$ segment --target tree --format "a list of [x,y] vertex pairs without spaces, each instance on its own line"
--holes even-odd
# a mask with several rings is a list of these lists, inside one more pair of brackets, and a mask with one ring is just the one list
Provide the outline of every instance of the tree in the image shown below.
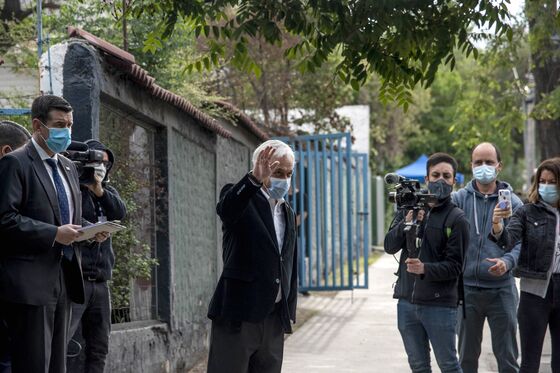
[[335,109],[348,103],[348,99],[351,89],[342,82],[333,78],[334,69],[337,62],[333,56],[320,70],[306,74],[299,74],[289,59],[283,58],[286,45],[295,44],[296,40],[283,40],[284,47],[269,44],[254,37],[248,40],[250,46],[249,51],[251,57],[258,65],[261,72],[257,75],[237,69],[231,63],[224,66],[214,74],[215,78],[213,87],[219,94],[227,97],[236,105],[254,114],[271,133],[289,135],[291,124],[301,127],[296,132],[302,131],[302,124],[312,125],[314,132],[342,132],[350,130],[349,121],[337,115]]
[[[528,61],[529,52],[523,24],[513,26],[513,39],[510,43],[506,38],[499,38],[488,43],[478,59],[458,57],[456,68],[452,71],[446,68],[440,69],[430,89],[416,89],[411,93],[415,103],[406,113],[394,105],[384,106],[372,95],[376,88],[368,83],[359,93],[355,103],[369,103],[372,109],[371,138],[371,167],[379,173],[391,172],[414,160],[421,154],[429,154],[439,151],[449,152],[457,158],[461,172],[470,172],[470,153],[473,146],[483,141],[492,141],[500,147],[506,168],[504,178],[518,186],[523,182],[518,164],[524,116],[522,109],[523,96],[521,88],[528,84],[524,77],[529,70]],[[515,79],[513,68],[519,72],[520,80]]]
[[532,0],[526,2],[526,15],[529,23],[530,33],[530,45],[533,64],[532,68],[535,84],[535,101],[536,105],[534,113],[537,120],[536,124],[540,155],[542,160],[560,155],[560,33],[558,7],[555,0]]
[[339,77],[357,90],[374,72],[382,78],[381,95],[386,100],[393,99],[406,106],[410,98],[408,90],[419,84],[429,86],[435,77],[438,67],[444,63],[454,67],[455,61],[454,51],[459,50],[476,56],[478,52],[473,43],[473,39],[482,35],[470,32],[472,24],[479,27],[485,24],[495,27],[496,34],[511,33],[509,26],[505,23],[508,17],[507,4],[509,0],[490,1],[484,0],[457,1],[453,0],[381,0],[377,1],[361,0],[348,1],[300,0],[272,1],[254,0],[189,0],[180,2],[171,0],[147,0],[131,4],[131,11],[137,15],[147,13],[162,20],[154,31],[147,36],[147,45],[153,45],[153,41],[165,39],[171,35],[178,24],[185,23],[191,26],[197,35],[212,36],[215,40],[204,60],[206,65],[216,64],[217,55],[224,55],[224,41],[233,41],[235,45],[232,59],[238,66],[258,72],[258,68],[249,57],[247,38],[256,36],[271,44],[280,43],[286,33],[299,38],[299,42],[286,50],[286,56],[296,60],[295,64],[303,71],[315,71],[328,61],[330,56],[339,54],[342,58],[336,69]]

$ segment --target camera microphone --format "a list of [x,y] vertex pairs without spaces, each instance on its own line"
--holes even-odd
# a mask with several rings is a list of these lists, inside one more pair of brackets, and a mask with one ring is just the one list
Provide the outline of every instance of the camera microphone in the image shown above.
[[395,173],[389,173],[385,175],[384,180],[386,184],[395,184],[399,183],[403,180],[405,180],[405,178]]

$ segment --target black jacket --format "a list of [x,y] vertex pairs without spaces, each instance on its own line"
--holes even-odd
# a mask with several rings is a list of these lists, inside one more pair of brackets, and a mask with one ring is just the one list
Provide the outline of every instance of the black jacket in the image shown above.
[[[27,145],[3,157],[0,162],[0,299],[10,302],[33,305],[46,305],[51,299],[61,266],[64,270],[67,291],[70,299],[76,303],[84,303],[84,289],[80,261],[80,249],[74,246],[75,253],[71,262],[61,258],[62,247],[54,241],[61,222],[56,190],[40,157],[31,140]],[[72,224],[82,224],[79,183],[76,168],[70,160],[58,154],[61,172],[68,182],[71,191],[74,209]]]
[[[125,216],[126,212],[126,208],[117,191],[104,183],[103,187],[104,193],[102,197],[98,197],[85,186],[81,186],[82,198],[82,216],[87,220],[91,222],[97,222],[101,216],[105,217],[107,221],[118,220],[122,220]],[[114,266],[115,258],[113,250],[111,236],[107,240],[101,243],[93,242],[83,243],[81,246],[82,250],[82,268],[84,279],[95,279],[97,282],[110,280],[112,276],[112,270]]]
[[459,299],[458,281],[462,272],[464,252],[468,246],[469,232],[469,224],[463,213],[448,198],[445,202],[432,208],[427,214],[420,227],[421,244],[418,257],[424,264],[425,273],[419,276],[407,272],[405,261],[408,257],[404,227],[404,211],[399,212],[393,224],[385,238],[384,245],[385,251],[390,254],[394,254],[401,250],[398,273],[398,278],[394,291],[394,298],[403,299],[416,304],[439,306],[457,307]]
[[[514,214],[498,240],[498,244],[502,246],[504,249],[511,250],[517,243],[521,242],[521,248],[520,255],[517,266],[513,270],[513,274],[518,277],[523,277],[537,279],[546,279],[549,270],[553,260],[555,247],[557,218],[554,208],[539,200],[537,203],[529,203],[519,208]],[[491,233],[490,239],[496,240]]]
[[290,319],[295,323],[297,295],[297,259],[295,214],[286,201],[283,205],[286,224],[283,246],[281,253],[278,247],[271,209],[268,200],[260,191],[260,187],[253,184],[247,175],[235,185],[229,184],[222,189],[217,207],[217,212],[223,222],[223,258],[224,268],[209,306],[208,317],[213,320],[218,319],[254,322],[262,321],[274,308],[279,286],[282,290],[283,319],[285,332],[291,332]]

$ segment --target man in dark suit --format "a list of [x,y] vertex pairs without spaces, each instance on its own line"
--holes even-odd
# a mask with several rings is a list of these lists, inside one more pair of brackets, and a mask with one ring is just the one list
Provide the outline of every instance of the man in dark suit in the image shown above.
[[[9,153],[25,145],[31,137],[30,133],[22,126],[17,123],[8,120],[0,121],[0,158]],[[10,342],[7,333],[7,328],[0,311],[0,373],[11,373],[11,361],[9,351]]]
[[209,307],[208,317],[212,320],[211,342],[209,354],[208,373],[280,373],[283,355],[284,333],[291,333],[291,323],[295,322],[297,294],[297,262],[295,214],[284,198],[289,188],[295,161],[293,151],[284,143],[273,139],[260,145],[253,154],[253,170],[242,178],[236,185],[228,184],[221,191],[217,212],[223,222],[223,256],[224,268]]
[[80,262],[80,252],[71,245],[80,235],[79,231],[81,220],[81,201],[77,171],[72,162],[58,153],[66,150],[70,142],[73,119],[71,105],[61,97],[47,95],[36,98],[32,105],[32,117],[33,133],[31,141],[23,147],[4,156],[0,161],[0,238],[2,245],[0,252],[0,306],[7,325],[11,342],[12,372],[17,373],[64,373],[68,325],[70,313],[70,300],[81,304],[84,300],[84,290]]

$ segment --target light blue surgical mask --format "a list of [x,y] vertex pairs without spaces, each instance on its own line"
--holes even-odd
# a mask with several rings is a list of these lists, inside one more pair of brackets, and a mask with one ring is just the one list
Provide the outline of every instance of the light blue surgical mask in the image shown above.
[[496,180],[497,173],[496,172],[496,167],[484,164],[473,168],[473,175],[476,180],[482,184],[485,185],[489,184]]
[[278,200],[283,198],[287,193],[290,187],[291,182],[291,178],[284,179],[271,177],[270,180],[271,184],[268,188],[268,192],[271,197]]
[[69,146],[71,142],[71,128],[48,128],[45,124],[41,122],[42,125],[48,129],[49,135],[47,139],[43,138],[51,151],[55,153],[60,153],[65,151]]
[[555,205],[558,201],[560,196],[559,197],[558,189],[557,185],[553,184],[539,184],[539,188],[538,191],[543,201],[551,205]]

